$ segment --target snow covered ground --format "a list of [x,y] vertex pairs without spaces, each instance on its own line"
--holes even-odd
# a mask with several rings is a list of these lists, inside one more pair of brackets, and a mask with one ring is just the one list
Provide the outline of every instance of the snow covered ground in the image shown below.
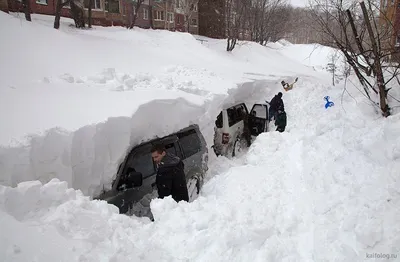
[[[34,179],[45,183],[56,177],[68,182],[73,188],[82,190],[85,195],[95,196],[103,187],[108,188],[119,164],[129,148],[156,135],[163,136],[186,126],[191,122],[198,122],[209,143],[211,143],[214,119],[223,105],[233,99],[248,100],[249,96],[269,99],[274,95],[273,90],[279,88],[281,78],[294,75],[314,75],[314,71],[287,57],[280,50],[262,47],[254,43],[242,43],[232,55],[224,51],[225,42],[210,39],[203,45],[190,34],[136,29],[132,31],[119,27],[103,28],[97,27],[93,30],[76,30],[70,27],[71,20],[63,19],[62,32],[53,29],[51,16],[33,15],[33,24],[9,15],[1,14],[0,22],[9,26],[2,28],[7,40],[0,43],[2,70],[0,76],[2,80],[0,118],[8,120],[2,122],[2,134],[0,138],[0,162],[0,184],[15,186],[20,182]],[[28,38],[30,43],[27,47],[21,45],[22,38]],[[241,92],[239,86],[245,91]]]
[[[295,45],[280,42],[264,47],[251,43],[242,43],[231,54],[224,52],[224,41],[209,39],[203,44],[187,34],[135,29],[133,33],[122,28],[98,28],[82,31],[68,28],[68,20],[64,20],[61,32],[51,29],[51,20],[43,16],[35,16],[32,24],[0,13],[1,30],[6,40],[0,42],[1,83],[0,110],[1,125],[0,174],[0,212],[0,260],[11,261],[372,261],[368,256],[398,255],[389,261],[400,261],[400,123],[400,114],[382,119],[353,84],[346,83],[347,92],[343,92],[344,82],[332,88],[330,75],[323,69],[330,60],[328,48],[321,47],[310,56],[311,46]],[[118,214],[117,208],[102,201],[91,201],[90,196],[102,185],[109,183],[121,158],[130,147],[141,140],[169,133],[192,122],[199,123],[208,143],[211,143],[214,117],[225,103],[243,100],[248,103],[269,98],[282,89],[279,82],[283,79],[289,81],[298,75],[299,83],[283,97],[288,116],[287,132],[261,134],[246,154],[238,159],[211,158],[208,179],[198,199],[191,203],[176,203],[170,198],[152,201],[151,206],[156,222]],[[336,104],[332,108],[324,109],[326,94]],[[24,38],[29,38],[29,46],[24,45]],[[30,139],[24,137],[32,133],[37,134]]]

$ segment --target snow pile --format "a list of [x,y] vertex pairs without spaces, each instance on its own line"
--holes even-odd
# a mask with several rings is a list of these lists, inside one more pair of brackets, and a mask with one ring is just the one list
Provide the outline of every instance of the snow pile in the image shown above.
[[29,146],[23,146],[11,148],[0,148],[0,157],[1,183],[7,185],[15,185],[22,181],[33,180],[38,180],[45,183],[55,178],[68,182],[68,186],[81,190],[85,195],[94,196],[98,195],[102,189],[109,189],[114,178],[119,165],[132,147],[150,139],[167,135],[194,123],[199,125],[203,134],[207,139],[207,143],[211,146],[215,117],[225,104],[230,104],[245,101],[255,101],[261,96],[266,96],[268,89],[264,87],[270,83],[266,81],[257,81],[244,84],[228,92],[230,95],[212,96],[208,99],[197,97],[176,98],[177,93],[170,92],[170,96],[175,98],[155,100],[149,92],[149,102],[139,105],[132,117],[109,117],[105,122],[93,125],[84,126],[73,132],[68,132],[58,128],[49,129],[43,136],[33,136],[29,141]]
[[[84,194],[92,196],[99,193],[103,185],[108,189],[111,185],[111,181],[118,167],[131,145],[136,145],[156,136],[164,136],[191,124],[193,117],[201,118],[205,113],[205,105],[192,104],[183,99],[175,99],[171,100],[155,100],[140,106],[132,117],[118,117],[110,118],[103,123],[83,127],[72,133],[64,132],[55,129],[49,130],[45,136],[38,136],[31,139],[29,147],[14,148],[10,150],[3,149],[3,159],[7,159],[2,166],[2,177],[8,179],[7,184],[14,184],[18,182],[32,179],[46,182],[55,177],[62,179],[75,189],[81,189]],[[180,114],[180,118],[173,117],[165,118],[159,115],[164,110],[173,116]]]
[[[245,42],[237,47],[233,55],[226,52],[223,40],[213,40],[215,45],[206,47],[189,34],[152,30],[96,27],[92,30],[76,30],[64,25],[61,31],[53,30],[48,16],[33,15],[34,23],[28,23],[1,12],[0,21],[9,25],[4,30],[6,41],[1,41],[0,49],[4,70],[0,71],[2,81],[0,111],[0,119],[10,119],[2,128],[0,155],[0,184],[15,186],[20,182],[28,180],[38,180],[45,183],[55,178],[68,182],[68,186],[81,190],[86,195],[95,196],[103,187],[108,188],[120,162],[130,148],[140,142],[171,133],[194,123],[198,124],[211,147],[214,121],[224,104],[258,99],[270,98],[279,87],[279,78],[271,73],[290,74],[296,70],[304,74],[314,72],[299,64],[287,67],[291,60],[276,50],[271,50],[256,44]],[[21,37],[29,37],[30,45],[15,52],[10,52]],[[279,60],[273,67],[267,60]],[[61,57],[56,63],[54,57]],[[63,19],[64,23],[71,20]]]
[[[18,79],[15,69],[6,68],[1,94],[1,118],[10,119],[3,140],[8,142],[12,133],[46,131],[44,135],[36,135],[20,146],[0,148],[0,184],[19,185],[15,188],[0,185],[0,260],[11,261],[250,261],[363,261],[369,254],[400,255],[400,173],[400,115],[395,115],[383,120],[374,106],[357,90],[358,86],[340,84],[332,88],[329,73],[303,66],[312,46],[288,45],[279,49],[243,42],[230,54],[224,52],[225,41],[211,40],[204,46],[187,34],[174,34],[169,32],[134,30],[134,34],[120,28],[110,28],[80,31],[68,29],[60,34],[68,44],[73,39],[86,48],[79,54],[83,65],[67,64],[76,59],[68,48],[66,63],[51,67],[50,58],[39,63],[47,72],[40,72],[35,66],[25,78]],[[244,156],[238,159],[210,158],[208,178],[198,199],[191,203],[176,203],[170,198],[152,200],[151,207],[155,220],[119,215],[117,208],[102,201],[91,201],[86,195],[93,195],[109,184],[121,159],[132,146],[144,140],[168,134],[191,123],[198,123],[209,144],[212,139],[215,117],[221,108],[240,102],[252,103],[271,99],[276,92],[281,91],[280,79],[293,80],[298,75],[299,80],[292,91],[282,93],[288,117],[287,133],[272,132],[260,135]],[[25,23],[18,30],[14,19],[0,13],[0,19],[15,28],[6,31],[11,40],[0,42],[0,47],[8,46],[25,33],[36,43],[41,42],[25,29],[36,29],[52,44],[62,45],[56,33],[43,26]],[[330,60],[323,49],[310,66],[324,66]],[[107,46],[112,51],[100,58],[94,54]],[[329,96],[335,105],[326,109],[324,96]],[[135,57],[141,61],[160,60],[160,64],[152,62],[133,63]],[[53,51],[41,50],[38,55],[54,55]],[[27,56],[25,50],[16,56]],[[17,183],[31,179],[40,181]],[[143,40],[143,46],[137,46],[139,40]],[[92,52],[87,43],[96,50]]]
[[336,74],[343,74],[343,68],[345,64],[345,58],[339,50],[329,47],[318,44],[298,44],[294,45],[293,44],[289,45],[285,45],[283,48],[283,53],[289,57],[303,64],[311,67],[317,71],[328,71],[328,63],[333,63],[338,68]]
[[[128,217],[117,214],[116,208],[101,201],[91,201],[74,190],[68,189],[65,183],[54,180],[42,186],[37,182],[26,182],[15,189],[1,186],[0,193],[2,216],[1,231],[11,233],[6,225],[20,224],[29,239],[39,239],[45,243],[53,241],[47,254],[40,254],[16,236],[11,239],[1,236],[0,256],[7,261],[24,261],[24,258],[38,256],[43,261],[49,261],[58,249],[62,261],[176,261],[184,260],[197,261],[242,261],[246,260],[315,261],[335,259],[341,261],[361,261],[369,254],[399,255],[400,179],[397,171],[400,167],[400,140],[397,135],[400,130],[400,116],[396,115],[386,119],[378,119],[370,106],[362,107],[362,96],[356,89],[348,89],[352,96],[344,96],[341,103],[341,89],[331,89],[304,79],[294,90],[283,94],[288,114],[288,131],[283,133],[272,132],[260,135],[252,145],[247,154],[240,159],[233,160],[219,158],[210,164],[210,176],[198,199],[191,203],[176,203],[170,198],[152,201],[151,206],[155,219],[154,224],[145,218]],[[328,93],[336,105],[325,110],[323,97]]]

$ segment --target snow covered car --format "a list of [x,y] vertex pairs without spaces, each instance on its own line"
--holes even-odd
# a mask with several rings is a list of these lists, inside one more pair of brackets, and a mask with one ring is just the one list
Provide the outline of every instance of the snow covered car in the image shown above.
[[258,103],[254,104],[249,114],[246,104],[242,103],[234,105],[222,110],[215,121],[214,136],[214,142],[213,149],[217,156],[221,155],[228,156],[235,156],[243,147],[247,146],[246,140],[244,136],[245,120],[246,116],[248,120],[247,123],[252,139],[253,138],[264,132],[268,132],[269,123],[268,119],[269,109],[269,104],[265,103]]
[[185,167],[185,172],[190,202],[196,198],[203,184],[204,176],[208,168],[207,164],[208,160],[208,152],[205,140],[197,125],[193,125],[165,137],[154,139],[136,146],[129,153],[119,167],[116,178],[113,182],[111,190],[103,193],[95,199],[103,199],[118,207],[121,213],[127,213],[131,215],[152,217],[150,210],[150,201],[157,197],[156,178],[156,168],[151,156],[151,149],[152,145],[161,143],[166,147],[166,151],[175,155],[181,158]]

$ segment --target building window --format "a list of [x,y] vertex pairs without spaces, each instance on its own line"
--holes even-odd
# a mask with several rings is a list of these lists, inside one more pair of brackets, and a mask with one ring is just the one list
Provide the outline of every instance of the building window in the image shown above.
[[105,9],[110,13],[120,13],[119,0],[106,0],[105,3]]
[[197,26],[197,19],[191,19],[191,25],[193,26]]
[[172,13],[168,13],[168,17],[166,18],[168,18],[168,22],[171,23],[175,22],[174,21],[174,14]]
[[178,15],[177,18],[177,24],[181,24],[181,16]]
[[155,20],[159,20],[164,21],[165,17],[164,19],[164,11],[156,11],[156,13]]
[[46,5],[48,4],[47,0],[36,0],[36,2],[37,4]]
[[143,18],[144,20],[148,20],[149,12],[148,14],[148,9],[144,8],[143,11]]
[[[101,8],[101,4],[100,0],[92,0],[92,4],[91,8],[94,9],[103,9]],[[87,10],[89,6],[89,0],[84,0],[84,6]],[[63,2],[65,1],[67,0],[63,0]]]
[[176,8],[180,8],[181,7],[181,3],[179,2],[182,0],[176,0]]
[[190,11],[197,12],[197,4],[191,4],[190,9]]

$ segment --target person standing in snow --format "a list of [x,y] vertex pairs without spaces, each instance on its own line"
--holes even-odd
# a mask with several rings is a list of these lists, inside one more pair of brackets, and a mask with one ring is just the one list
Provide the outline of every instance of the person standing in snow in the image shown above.
[[249,127],[249,121],[248,114],[243,111],[243,108],[239,108],[237,114],[238,112],[238,117],[239,119],[243,119],[244,126],[243,131],[243,137],[245,138],[247,145],[247,147],[250,147],[251,145],[251,135]]
[[278,109],[280,109],[284,111],[284,104],[282,98],[282,93],[280,92],[272,98],[269,104],[270,104],[269,111],[269,121],[273,120],[272,119],[273,116],[276,121]]
[[163,198],[171,195],[173,199],[177,202],[183,200],[188,202],[189,198],[184,170],[184,164],[179,157],[166,152],[165,146],[159,145],[154,145],[151,150],[152,159],[155,163],[157,167],[156,184],[159,198]]
[[286,112],[282,109],[284,108],[279,108],[277,112],[277,116],[275,122],[275,126],[277,127],[276,131],[283,132],[285,131],[285,128],[287,123],[287,119]]

